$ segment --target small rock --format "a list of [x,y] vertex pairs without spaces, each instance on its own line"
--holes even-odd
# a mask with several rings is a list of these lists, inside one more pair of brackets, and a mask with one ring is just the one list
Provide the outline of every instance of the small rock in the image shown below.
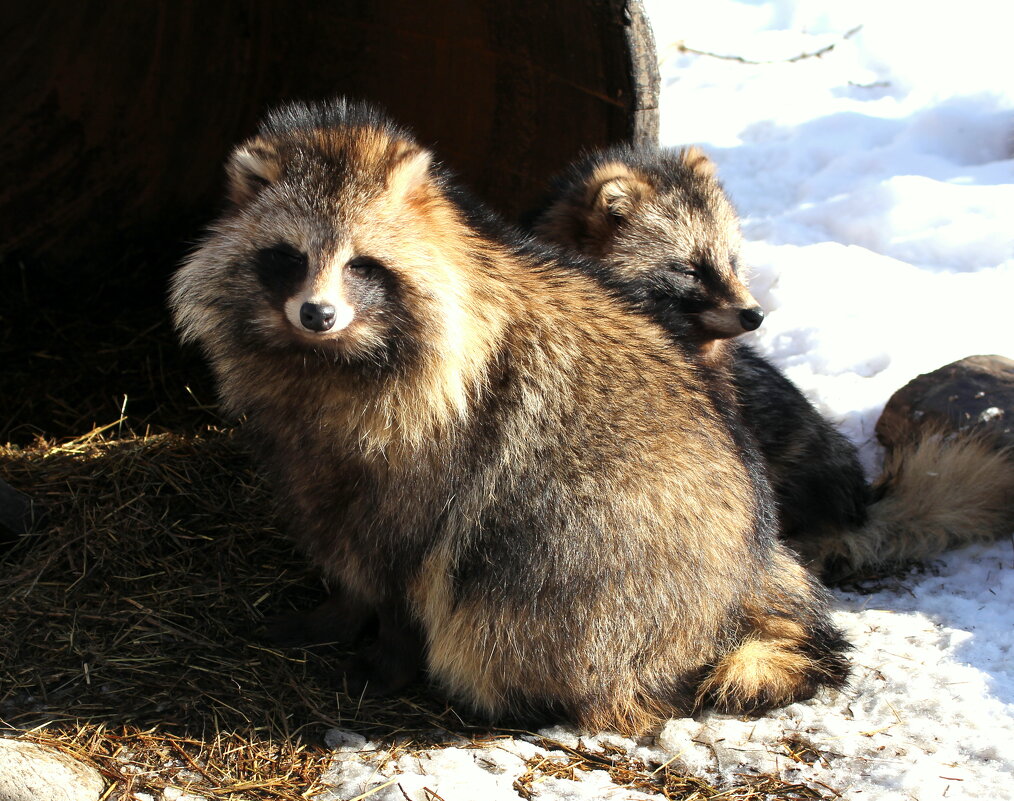
[[888,449],[909,440],[925,427],[951,432],[977,429],[995,438],[998,446],[1014,445],[1014,360],[998,355],[980,355],[966,358],[917,377],[895,393],[888,402],[876,426],[876,433],[881,443]]
[[335,750],[348,751],[361,751],[367,748],[367,739],[361,735],[335,728],[327,731],[324,736],[325,744],[328,748]]
[[105,783],[98,771],[74,758],[52,748],[20,740],[0,738],[0,801],[97,801],[103,793]]

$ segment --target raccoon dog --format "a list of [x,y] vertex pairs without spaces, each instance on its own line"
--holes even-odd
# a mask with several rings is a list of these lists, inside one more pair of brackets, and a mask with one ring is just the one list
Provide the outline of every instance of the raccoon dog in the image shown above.
[[847,678],[846,643],[829,621],[823,591],[773,535],[766,482],[743,467],[728,426],[693,368],[654,322],[635,312],[555,251],[509,229],[464,195],[412,136],[366,105],[340,102],[289,106],[267,116],[257,136],[236,148],[228,163],[232,204],[173,280],[171,303],[182,337],[199,343],[212,363],[226,409],[246,414],[299,542],[359,609],[395,610],[403,625],[389,627],[388,652],[405,647],[392,639],[407,628],[419,631],[429,674],[455,698],[492,718],[563,715],[585,726],[634,732],[707,704],[733,712],[755,712],[809,697],[821,686],[837,687]]
[[1014,512],[1009,512],[1014,495],[1010,460],[973,436],[942,446],[936,436],[893,455],[873,494],[883,499],[873,505],[854,446],[819,414],[796,387],[750,346],[731,338],[758,327],[764,317],[739,275],[739,221],[716,175],[714,164],[697,148],[678,150],[622,146],[589,155],[557,178],[533,225],[538,236],[595,258],[591,271],[599,280],[665,326],[679,343],[688,343],[702,367],[731,374],[745,427],[756,439],[776,493],[783,536],[809,559],[815,570],[833,578],[885,564],[933,556],[947,546],[996,536],[1014,529]]

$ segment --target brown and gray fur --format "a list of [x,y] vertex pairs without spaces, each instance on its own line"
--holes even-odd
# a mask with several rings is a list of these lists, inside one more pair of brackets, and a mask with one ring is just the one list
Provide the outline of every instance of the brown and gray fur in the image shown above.
[[1014,449],[998,446],[987,431],[971,430],[959,432],[920,431],[914,439],[888,451],[882,472],[873,485],[867,524],[858,528],[832,532],[794,544],[805,561],[820,566],[828,577],[839,579],[887,567],[928,560],[950,549],[978,542],[988,542],[1014,534]]
[[[665,717],[710,705],[732,712],[755,712],[809,697],[822,686],[837,687],[847,678],[846,644],[829,620],[823,592],[774,536],[768,486],[744,467],[733,434],[696,371],[660,326],[616,298],[561,254],[511,230],[467,197],[408,133],[365,105],[340,102],[285,108],[267,117],[258,136],[235,149],[229,164],[233,206],[215,223],[203,244],[174,277],[171,302],[182,337],[200,344],[214,368],[225,408],[247,418],[299,543],[357,607],[399,618],[379,650],[399,652],[398,632],[418,631],[430,676],[461,702],[496,719],[551,713],[593,728],[643,731]],[[335,326],[327,332],[303,329],[293,310],[326,300],[335,310]]]
[[[999,536],[1014,530],[1014,511],[1010,511],[1014,486],[1009,459],[974,437],[961,437],[940,445],[936,436],[897,453],[876,486],[874,505],[853,445],[827,422],[789,380],[750,346],[731,338],[759,326],[762,316],[739,273],[740,237],[737,215],[717,178],[715,166],[698,147],[679,150],[621,146],[588,155],[558,177],[533,223],[538,236],[596,259],[590,271],[605,285],[662,324],[705,370],[730,374],[745,428],[755,437],[777,495],[782,535],[825,576],[835,578],[912,559],[933,557],[949,545]],[[992,480],[982,483],[982,473],[995,470]],[[933,454],[933,473],[924,473]]]
[[796,541],[865,522],[868,489],[854,446],[825,420],[789,380],[749,345],[733,338],[758,326],[764,317],[741,277],[739,259],[741,240],[737,215],[718,179],[714,164],[697,147],[679,150],[622,146],[588,155],[558,178],[534,226],[538,236],[595,258],[595,276],[664,325],[682,343],[688,343],[700,366],[730,373],[745,428],[755,437],[777,497],[783,535]]

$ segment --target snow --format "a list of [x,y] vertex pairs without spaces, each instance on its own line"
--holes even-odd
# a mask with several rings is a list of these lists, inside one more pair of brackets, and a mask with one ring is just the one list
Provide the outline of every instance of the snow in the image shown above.
[[[716,0],[692,5],[646,0],[662,63],[662,142],[670,145],[699,144],[711,155],[742,218],[753,292],[769,314],[754,341],[858,446],[872,477],[880,459],[872,429],[889,395],[917,375],[965,356],[992,352],[1014,358],[1014,159],[1014,88],[1007,8],[1000,1],[973,0],[939,11],[907,0],[841,3],[831,0]],[[636,741],[559,726],[539,734],[563,746],[611,747],[652,765],[671,763],[709,780],[735,783],[743,773],[770,773],[866,801],[1014,798],[1014,539],[948,554],[932,565],[869,593],[836,591],[836,619],[854,644],[854,678],[849,688],[748,721],[712,714],[668,722],[657,736]],[[566,761],[566,752],[526,738],[505,738],[479,748],[462,742],[408,756],[350,733],[331,732],[333,799],[368,793],[371,799],[517,799],[514,783],[538,759]],[[535,798],[556,800],[661,798],[616,785],[603,770],[540,777],[532,786]],[[812,766],[790,759],[784,741],[803,742],[821,755]],[[769,63],[752,64],[678,51],[678,41],[695,50]],[[833,46],[821,56],[787,60]]]
[[[1014,332],[1007,308],[1014,294],[1014,240],[1009,219],[1014,203],[1014,87],[1009,80],[1014,61],[1001,66],[992,54],[1008,54],[995,34],[1005,14],[1001,4],[971,3],[960,18],[942,14],[931,19],[913,3],[749,2],[717,1],[684,15],[678,3],[648,3],[663,61],[662,141],[667,144],[700,143],[717,162],[724,184],[744,219],[744,261],[753,266],[752,287],[769,316],[755,337],[762,350],[861,446],[866,468],[875,473],[876,454],[871,431],[889,394],[917,375],[970,354],[1014,352]],[[695,50],[782,63],[753,65],[677,52],[676,37]],[[785,59],[831,46],[826,55],[785,64]]]

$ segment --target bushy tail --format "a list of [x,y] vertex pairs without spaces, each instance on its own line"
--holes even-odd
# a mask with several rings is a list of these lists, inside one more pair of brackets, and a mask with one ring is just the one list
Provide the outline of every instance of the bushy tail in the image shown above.
[[868,522],[859,529],[831,533],[797,545],[803,557],[824,579],[837,580],[889,566],[933,558],[949,548],[1000,538],[1014,533],[1014,448],[999,448],[985,436],[971,432],[946,435],[929,432],[910,444],[898,446],[888,455],[883,473],[874,486],[875,502],[870,505]]
[[847,682],[850,666],[845,654],[851,647],[830,620],[827,591],[780,545],[772,553],[768,572],[744,610],[744,636],[741,642],[721,659],[699,688],[698,706],[713,705],[718,711],[734,714],[758,714],[770,709],[810,698],[822,687],[837,688]]

